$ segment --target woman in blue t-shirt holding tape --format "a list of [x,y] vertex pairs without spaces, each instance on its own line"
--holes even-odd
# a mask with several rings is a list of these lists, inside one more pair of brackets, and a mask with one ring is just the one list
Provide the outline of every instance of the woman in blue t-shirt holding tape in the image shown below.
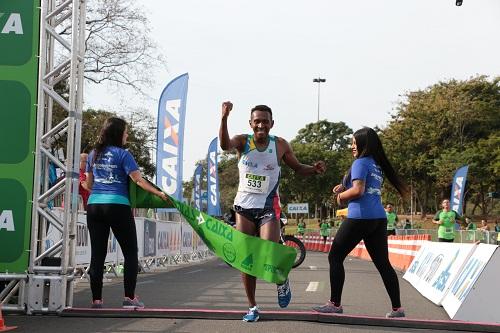
[[103,308],[102,291],[103,268],[107,252],[109,232],[111,228],[121,248],[124,258],[124,299],[122,304],[124,308],[143,308],[144,304],[136,297],[135,292],[138,269],[138,249],[135,223],[130,204],[128,186],[129,177],[142,188],[167,201],[166,195],[147,182],[141,175],[138,165],[131,154],[123,148],[128,136],[126,123],[123,119],[112,117],[106,120],[100,133],[95,149],[89,154],[86,167],[87,185],[91,192],[88,202],[87,215],[87,225],[89,230],[91,243],[91,260],[89,273],[92,293],[92,308]]
[[348,217],[340,227],[333,241],[329,255],[331,298],[325,305],[313,307],[316,311],[326,313],[342,313],[341,298],[345,277],[343,262],[347,256],[362,239],[370,256],[381,276],[392,303],[392,311],[386,314],[387,318],[404,317],[405,313],[401,307],[399,283],[397,276],[388,259],[387,226],[386,214],[381,199],[381,191],[384,174],[401,195],[406,195],[407,187],[397,175],[385,154],[381,141],[373,129],[365,127],[354,133],[352,141],[352,154],[355,159],[342,184],[335,186],[333,191],[339,204],[348,203]]

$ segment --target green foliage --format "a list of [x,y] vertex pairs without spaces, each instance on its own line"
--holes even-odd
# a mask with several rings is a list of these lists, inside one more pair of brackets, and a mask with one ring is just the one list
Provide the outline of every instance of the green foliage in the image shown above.
[[[470,164],[468,197],[477,195],[480,190],[476,184],[488,184],[488,188],[498,186],[498,174],[491,178],[499,159],[493,154],[500,124],[500,78],[489,80],[484,75],[465,81],[451,80],[447,82],[441,82],[426,89],[407,93],[396,109],[396,113],[382,133],[385,148],[396,169],[412,184],[420,212],[430,212],[436,209],[438,201],[444,197],[449,197],[453,174],[459,166]],[[486,209],[485,202],[482,207]]]
[[[148,129],[152,127],[152,117],[148,116],[147,113],[135,111],[130,113],[129,119],[108,111],[89,109],[83,112],[81,139],[81,152],[85,152],[89,153],[93,148],[99,135],[100,131],[105,120],[110,117],[120,117],[125,118],[128,124],[128,142],[127,147],[140,167],[143,175],[151,177],[155,174],[156,170],[154,163],[152,162],[150,153],[154,147],[154,139],[152,139],[156,134],[156,132]],[[54,108],[53,115],[53,124],[57,124],[65,118],[66,112],[60,108]],[[64,136],[55,144],[55,148],[62,147],[65,151],[66,136]]]
[[353,131],[343,122],[328,122],[326,119],[318,122],[309,124],[304,128],[300,129],[296,137],[292,141],[291,143],[313,144],[318,144],[322,149],[329,150],[345,150],[349,146]]

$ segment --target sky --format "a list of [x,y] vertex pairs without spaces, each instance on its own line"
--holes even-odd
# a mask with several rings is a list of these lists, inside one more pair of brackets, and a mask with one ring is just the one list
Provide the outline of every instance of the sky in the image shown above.
[[319,118],[334,122],[343,121],[355,131],[363,126],[385,126],[394,112],[394,108],[405,93],[426,88],[438,82],[453,79],[464,80],[477,75],[500,76],[500,0],[464,0],[461,7],[455,6],[455,0],[293,0],[286,1],[242,0],[135,0],[135,4],[145,11],[150,21],[151,37],[159,46],[167,61],[167,69],[155,73],[155,86],[149,92],[156,100],[143,101],[140,96],[111,94],[104,87],[87,86],[85,92],[84,107],[120,111],[125,103],[130,107],[144,107],[156,117],[158,100],[165,85],[180,74],[190,73],[184,141],[184,180],[191,179],[197,160],[205,159],[210,141],[218,135],[222,102],[228,100],[235,104],[228,121],[229,136],[250,132],[248,121],[251,108],[259,103],[272,107],[275,124],[271,133],[291,141],[300,129],[318,119],[318,84],[312,81],[319,76],[327,81],[321,84]]

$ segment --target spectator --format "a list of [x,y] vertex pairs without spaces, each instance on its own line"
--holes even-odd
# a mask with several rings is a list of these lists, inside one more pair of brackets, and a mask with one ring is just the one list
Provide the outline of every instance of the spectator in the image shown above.
[[465,218],[465,222],[466,226],[465,227],[467,231],[466,236],[466,240],[469,241],[475,241],[475,232],[477,229],[477,227],[475,223],[469,218]]
[[138,248],[135,222],[130,205],[128,186],[129,178],[146,191],[156,195],[166,201],[166,194],[157,189],[142,177],[137,164],[130,152],[124,149],[128,135],[126,122],[119,118],[111,117],[106,120],[101,131],[95,148],[88,157],[86,168],[86,188],[91,188],[91,194],[88,200],[87,215],[87,225],[90,233],[91,255],[89,272],[92,295],[92,308],[102,308],[103,269],[107,250],[110,229],[112,230],[121,248],[124,258],[124,298],[122,304],[124,308],[144,308],[144,304],[135,296],[138,268]]
[[466,218],[465,221],[466,222],[466,226],[467,230],[477,230],[477,226],[470,218]]
[[372,260],[380,274],[387,292],[391,300],[392,308],[390,312],[386,314],[387,318],[405,317],[404,311],[401,307],[400,292],[398,277],[391,264],[388,257],[387,216],[381,201],[382,191],[382,184],[384,175],[400,194],[404,195],[408,193],[408,188],[401,180],[393,168],[385,153],[379,137],[373,129],[365,127],[353,133],[351,149],[355,159],[342,182],[333,188],[339,206],[348,203],[347,218],[336,233],[328,256],[330,267],[330,297],[325,305],[312,307],[315,311],[323,313],[343,313],[341,299],[345,278],[344,261],[347,256],[356,246],[362,240]]
[[485,231],[490,231],[490,228],[486,220],[484,219],[482,219],[481,222],[481,227],[480,225],[479,229]]
[[86,211],[87,209],[87,205],[88,199],[90,195],[90,188],[87,188],[85,169],[87,163],[88,155],[87,153],[83,153],[81,154],[80,155],[79,176],[79,194],[82,198],[84,210]]
[[412,225],[409,219],[405,219],[404,228],[405,229],[412,229]]
[[481,221],[481,225],[479,228],[480,231],[482,231],[481,234],[481,239],[479,240],[486,242],[484,243],[489,243],[489,234],[490,228],[486,220],[484,219],[482,220]]

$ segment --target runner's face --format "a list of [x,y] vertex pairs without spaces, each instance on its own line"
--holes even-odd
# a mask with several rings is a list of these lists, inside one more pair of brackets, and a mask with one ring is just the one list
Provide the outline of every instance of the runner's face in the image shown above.
[[265,111],[255,111],[251,113],[251,118],[249,122],[252,129],[254,133],[254,137],[258,140],[264,140],[268,137],[270,130],[273,126],[274,122],[271,118],[270,113]]
[[353,157],[356,158],[358,157],[358,154],[356,141],[354,137],[353,136],[352,141],[351,148]]
[[443,200],[442,205],[443,209],[448,210],[450,209],[450,201],[448,200]]

